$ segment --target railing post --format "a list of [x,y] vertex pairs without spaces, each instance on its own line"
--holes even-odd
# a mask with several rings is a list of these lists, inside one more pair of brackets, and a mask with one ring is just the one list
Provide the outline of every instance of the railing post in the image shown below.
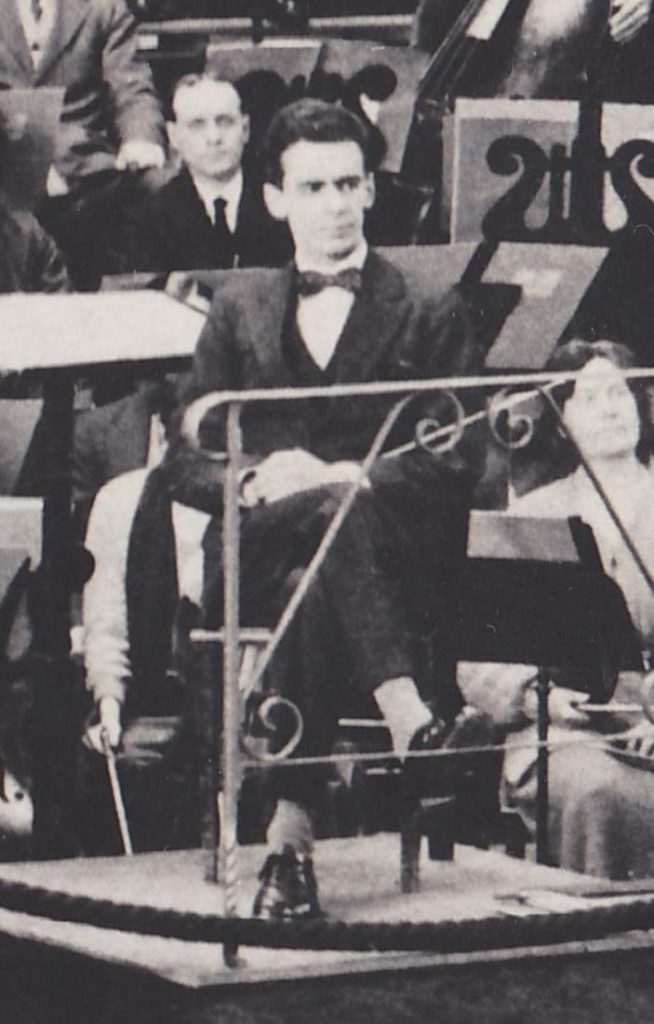
[[[227,462],[223,493],[223,527],[222,531],[224,594],[223,696],[222,765],[222,788],[220,834],[220,854],[225,891],[225,916],[233,918],[238,916],[238,808],[241,780],[241,772],[239,738],[241,713],[238,679],[239,675],[239,640],[240,512],[238,498],[242,443],[240,423],[241,403],[231,402],[227,412]],[[225,963],[232,967],[236,964],[237,945],[225,944],[223,948]]]
[[538,672],[536,685],[537,697],[537,729],[539,745],[537,755],[536,831],[536,859],[538,864],[549,864],[549,750],[547,745],[549,732],[549,697],[550,685],[549,674],[542,669]]

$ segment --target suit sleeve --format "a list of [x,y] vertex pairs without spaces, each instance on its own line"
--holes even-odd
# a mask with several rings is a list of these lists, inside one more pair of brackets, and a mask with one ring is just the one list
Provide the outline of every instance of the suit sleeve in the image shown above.
[[164,126],[162,113],[156,96],[150,71],[147,65],[138,59],[136,23],[124,0],[109,0],[109,20],[102,56],[103,77],[111,96],[115,126],[121,143],[132,140],[148,141],[160,145],[164,144]]
[[27,291],[53,293],[70,291],[70,282],[64,260],[55,242],[41,227],[35,220],[31,225],[29,234],[28,265],[27,270],[28,282]]
[[[169,492],[174,500],[211,514],[220,513],[222,506],[222,488],[224,477],[224,463],[191,446],[181,434],[180,430],[183,413],[193,401],[210,392],[238,388],[241,384],[232,318],[228,302],[222,296],[213,305],[197,345],[191,374],[182,387],[180,409],[172,428],[172,439],[163,467]],[[224,409],[206,417],[202,430],[202,443],[205,448],[214,452],[224,451]]]

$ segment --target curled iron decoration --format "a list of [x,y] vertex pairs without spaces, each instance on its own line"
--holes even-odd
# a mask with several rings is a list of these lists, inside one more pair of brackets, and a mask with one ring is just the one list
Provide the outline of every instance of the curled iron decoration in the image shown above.
[[454,449],[463,436],[466,425],[465,412],[462,404],[454,392],[448,389],[440,393],[449,400],[454,412],[454,417],[452,423],[444,423],[436,417],[426,417],[419,420],[416,424],[414,432],[416,447],[433,454],[441,454]]
[[[533,407],[537,392],[516,392],[508,388],[503,388],[488,400],[486,411],[486,418],[493,438],[505,449],[509,451],[522,449],[528,446],[533,439],[537,420],[537,413]],[[528,404],[532,406],[531,410],[526,409]]]
[[[240,739],[242,750],[255,761],[264,764],[269,764],[283,761],[295,751],[301,741],[304,731],[304,722],[300,711],[296,704],[278,694],[259,694],[247,717],[246,725]],[[290,724],[290,734],[278,750],[273,750],[272,745],[280,730],[280,712]]]

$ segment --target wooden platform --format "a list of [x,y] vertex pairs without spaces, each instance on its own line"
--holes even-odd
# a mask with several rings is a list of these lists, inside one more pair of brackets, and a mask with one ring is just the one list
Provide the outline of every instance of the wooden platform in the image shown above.
[[[413,921],[469,920],[537,910],[575,910],[598,902],[588,898],[589,891],[606,885],[591,879],[509,858],[502,854],[458,846],[454,862],[431,862],[423,856],[421,893],[408,895],[400,894],[398,837],[379,835],[354,839],[324,841],[317,846],[316,863],[323,907],[330,917],[347,921]],[[224,985],[251,985],[255,983],[469,963],[472,957],[484,962],[519,958],[520,952],[454,955],[354,953],[243,949],[243,965],[234,970],[223,966],[221,946],[141,936],[68,923],[57,923],[0,909],[0,935],[82,955],[111,965],[144,971],[172,984],[194,989]],[[132,858],[94,858],[43,863],[0,865],[0,878],[29,883],[68,893],[155,907],[211,914],[223,913],[223,889],[204,880],[206,856],[197,851],[137,855]],[[263,848],[252,847],[241,850],[240,910],[247,917],[256,885],[256,872],[263,859]],[[621,950],[630,945],[654,949],[650,936],[619,937],[616,941]],[[590,944],[575,944],[575,951],[591,949]],[[558,952],[548,948],[548,958]]]

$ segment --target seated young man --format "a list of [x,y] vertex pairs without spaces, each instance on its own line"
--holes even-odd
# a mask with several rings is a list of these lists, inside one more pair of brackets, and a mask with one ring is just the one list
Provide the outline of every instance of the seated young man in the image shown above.
[[[216,297],[197,347],[185,402],[219,389],[339,384],[455,375],[475,370],[480,365],[463,302],[455,291],[431,296],[416,295],[400,272],[366,245],[365,217],[375,198],[368,136],[360,120],[342,108],[308,98],[288,106],[273,120],[267,140],[268,168],[264,195],[273,215],[287,222],[295,245],[295,262],[282,270],[260,270],[229,283]],[[268,682],[298,704],[305,723],[299,754],[329,754],[339,716],[358,702],[373,700],[386,720],[397,755],[441,744],[444,727],[426,701],[437,699],[439,715],[449,719],[460,707],[448,670],[455,602],[451,599],[464,551],[470,495],[479,470],[475,450],[464,443],[438,456],[421,449],[375,463],[273,662]],[[242,621],[248,624],[272,623],[318,544],[347,486],[358,477],[360,465],[391,401],[325,398],[318,403],[249,406],[242,419],[248,469],[242,478]],[[254,913],[277,918],[318,912],[311,867],[312,811],[318,781],[316,774],[288,766],[275,778],[276,809],[268,830],[269,852]],[[224,466],[179,438],[171,447],[162,468],[174,498],[215,514],[206,537],[204,610],[209,624],[221,622],[220,520]],[[436,651],[436,671],[427,679],[421,671],[421,637],[429,633]],[[430,403],[416,401],[398,437],[405,440]],[[223,444],[221,423],[206,424],[216,448]]]

